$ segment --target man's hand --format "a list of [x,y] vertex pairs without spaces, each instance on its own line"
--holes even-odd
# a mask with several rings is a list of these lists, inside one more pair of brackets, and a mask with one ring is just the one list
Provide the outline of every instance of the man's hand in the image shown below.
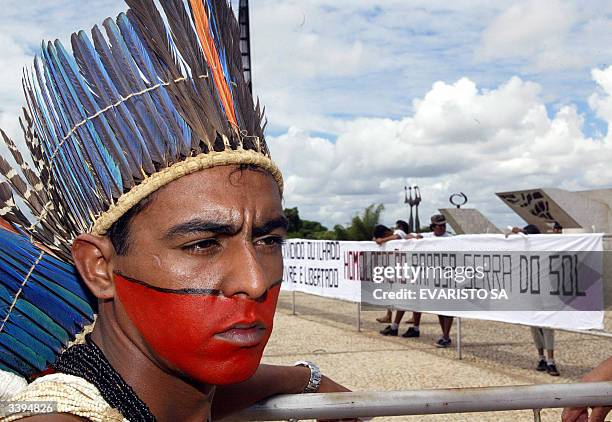
[[[218,386],[216,390],[212,405],[213,420],[221,419],[248,407],[261,400],[280,394],[298,394],[302,392],[309,382],[310,376],[310,369],[303,366],[279,366],[262,364],[253,377],[242,383],[232,385]],[[322,374],[318,393],[345,392],[350,392],[350,390]],[[359,419],[347,419],[347,421],[356,421]]]
[[511,231],[505,234],[505,237],[507,238],[510,236],[508,235],[515,234],[524,233],[523,229],[520,228],[515,226],[516,227],[512,227]]
[[588,413],[586,406],[582,408],[565,408],[562,414],[562,422],[604,422],[606,416],[612,409],[612,407],[596,407],[592,409],[590,417]]
[[[612,410],[612,406],[608,406],[604,407],[593,407],[589,417],[587,407],[577,408],[565,408],[562,414],[562,422],[604,422],[606,415]],[[612,381],[612,357],[610,357],[590,372],[585,375],[581,380],[583,382],[591,382]]]
[[343,392],[350,392],[351,390],[337,383],[331,379],[324,375],[323,374],[319,388],[318,393],[322,393]]

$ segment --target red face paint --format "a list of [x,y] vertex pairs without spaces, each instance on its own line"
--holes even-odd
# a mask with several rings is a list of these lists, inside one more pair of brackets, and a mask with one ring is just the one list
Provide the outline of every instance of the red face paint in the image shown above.
[[245,297],[226,297],[211,291],[194,289],[180,290],[160,289],[135,280],[130,280],[115,274],[117,294],[130,319],[154,352],[187,377],[202,383],[220,385],[241,382],[253,375],[259,364],[265,346],[272,331],[273,319],[280,289],[280,283],[269,290],[265,299],[259,302]]

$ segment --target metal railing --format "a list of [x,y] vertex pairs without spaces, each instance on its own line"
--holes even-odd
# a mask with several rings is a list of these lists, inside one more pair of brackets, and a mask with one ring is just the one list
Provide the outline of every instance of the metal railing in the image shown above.
[[253,406],[237,415],[231,415],[231,421],[263,421],[299,419],[331,419],[364,417],[414,415],[498,411],[534,409],[535,421],[539,420],[539,409],[552,408],[612,405],[612,382],[595,383],[557,384],[536,385],[425,390],[306,394],[277,396]]

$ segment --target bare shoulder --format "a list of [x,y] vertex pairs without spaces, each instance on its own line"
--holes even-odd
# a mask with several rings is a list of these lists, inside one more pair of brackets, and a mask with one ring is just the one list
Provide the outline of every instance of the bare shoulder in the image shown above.
[[19,420],[26,422],[63,422],[84,421],[88,420],[78,416],[70,414],[64,413],[49,413],[51,414],[38,415],[24,418]]

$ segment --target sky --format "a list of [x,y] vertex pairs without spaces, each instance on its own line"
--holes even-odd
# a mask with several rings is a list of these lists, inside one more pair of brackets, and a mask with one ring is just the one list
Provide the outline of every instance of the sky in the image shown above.
[[[477,208],[501,228],[523,222],[493,193],[526,188],[551,187],[573,190],[612,187],[612,137],[607,129],[612,119],[612,49],[607,46],[612,38],[612,1],[528,0],[497,2],[489,0],[457,0],[452,2],[432,0],[251,0],[251,26],[254,92],[266,106],[268,125],[266,134],[273,158],[283,171],[286,183],[284,205],[299,208],[302,218],[320,221],[329,226],[348,223],[353,215],[373,203],[384,203],[383,223],[409,217],[403,201],[404,185],[419,185],[423,199],[420,211],[422,221],[437,209],[449,207],[448,197],[462,191],[469,197],[468,206]],[[90,28],[125,9],[123,2],[115,0],[80,1],[74,0],[0,0],[0,126],[18,140],[21,136],[16,116],[22,104],[21,69],[30,64],[42,40],[59,38],[68,46],[71,31]]]

